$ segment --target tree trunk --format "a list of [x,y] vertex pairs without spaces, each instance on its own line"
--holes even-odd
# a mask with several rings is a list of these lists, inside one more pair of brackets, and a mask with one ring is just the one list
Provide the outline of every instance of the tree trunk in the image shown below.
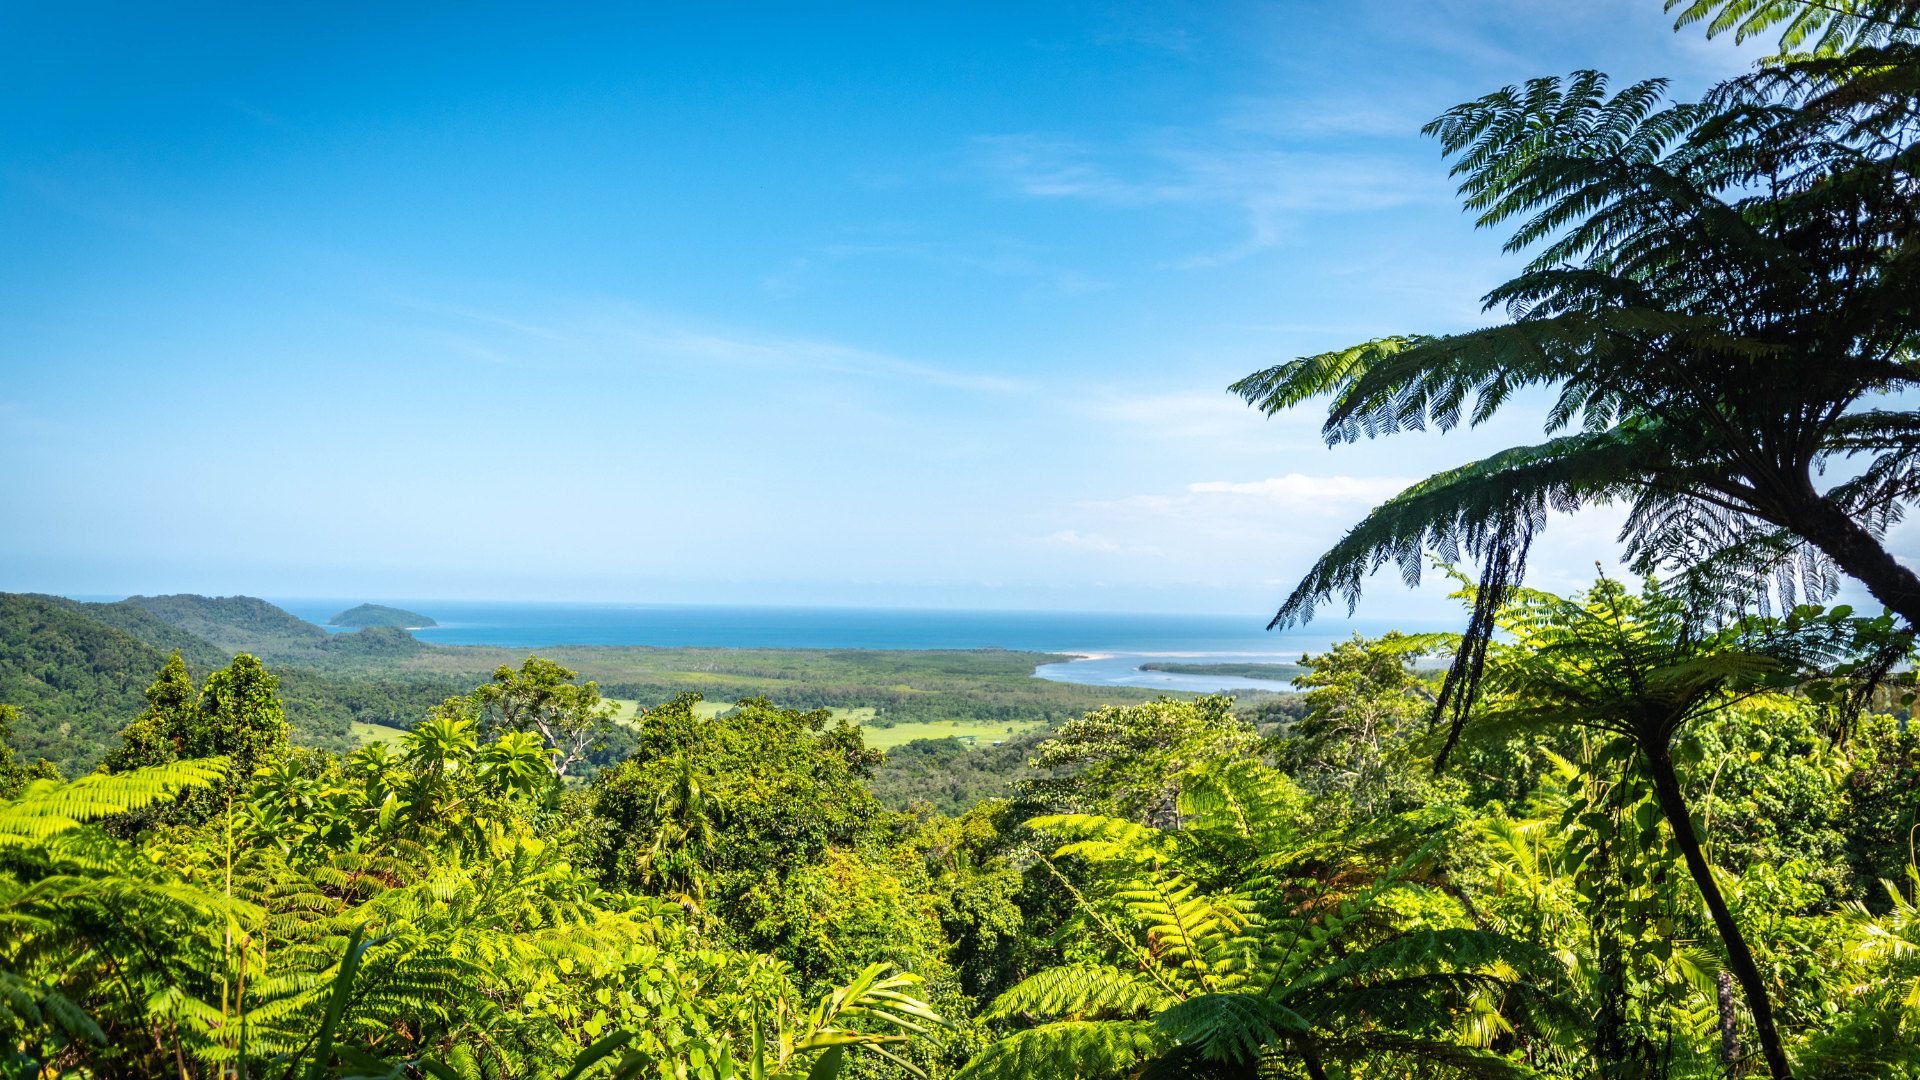
[[1302,1053],[1303,1061],[1309,1076],[1310,1080],[1328,1080],[1327,1075],[1320,1060],[1316,1049],[1308,1039],[1302,1039],[1299,1043]]
[[1785,526],[1812,543],[1833,560],[1842,571],[1861,582],[1876,599],[1905,619],[1910,627],[1920,629],[1920,577],[1893,558],[1876,537],[1829,500],[1817,496],[1792,508]]
[[1774,1024],[1770,1001],[1750,950],[1714,880],[1693,827],[1692,820],[1666,747],[1650,747],[1643,742],[1642,750],[1654,782],[1656,798],[1685,857],[1690,872],[1709,909],[1719,933],[1734,977],[1740,982],[1753,1017],[1762,1051],[1774,1080],[1789,1080],[1791,1072]]
[[1720,1029],[1722,1057],[1729,1076],[1736,1076],[1736,1068],[1741,1056],[1738,1036],[1737,1021],[1733,1000],[1733,980],[1727,972],[1723,970],[1717,974],[1717,1002],[1720,1019]]

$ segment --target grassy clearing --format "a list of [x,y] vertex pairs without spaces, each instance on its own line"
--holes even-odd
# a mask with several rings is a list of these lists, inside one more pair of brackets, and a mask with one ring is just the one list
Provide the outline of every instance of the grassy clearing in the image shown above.
[[[615,705],[618,709],[613,718],[617,722],[631,727],[640,707],[640,702],[636,700],[608,698],[605,702]],[[709,719],[734,707],[731,702],[703,701],[695,704],[694,709],[696,715],[704,719]]]
[[920,739],[971,738],[975,747],[985,747],[996,741],[1042,729],[1048,725],[1043,721],[936,721],[915,723],[900,723],[890,727],[864,727],[864,740],[867,746],[880,749],[889,749]]
[[360,746],[364,747],[374,742],[386,742],[390,748],[398,749],[401,745],[401,740],[406,732],[400,729],[382,725],[359,722],[352,722],[350,726],[352,735]]

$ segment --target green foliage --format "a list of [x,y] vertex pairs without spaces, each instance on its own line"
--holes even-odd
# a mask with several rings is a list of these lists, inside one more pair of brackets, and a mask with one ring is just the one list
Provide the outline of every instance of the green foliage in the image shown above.
[[1328,802],[1363,817],[1404,812],[1430,802],[1431,772],[1412,747],[1432,715],[1436,680],[1415,670],[1415,663],[1433,650],[1436,640],[1390,632],[1380,639],[1337,642],[1324,655],[1302,657],[1308,673],[1295,680],[1311,713],[1290,726],[1275,744],[1276,762],[1318,794],[1335,797]]
[[[1606,582],[1574,601],[1518,591],[1450,767],[1487,772],[1472,782],[1430,775],[1447,730],[1426,731],[1431,682],[1413,664],[1428,639],[1352,640],[1309,660],[1312,689],[1236,715],[1224,697],[1098,709],[1031,749],[1065,796],[1032,821],[1034,794],[978,802],[957,817],[888,811],[870,787],[888,768],[852,724],[750,698],[711,720],[692,694],[634,717],[628,759],[569,789],[530,713],[597,713],[598,701],[555,663],[516,667],[398,736],[342,757],[279,742],[274,676],[250,656],[199,680],[184,659],[164,667],[115,767],[69,784],[36,779],[0,807],[0,1057],[16,1075],[63,1071],[97,1077],[260,1075],[699,1078],[1101,1076],[1674,1076],[1724,1073],[1724,1028],[1747,1075],[1756,1072],[1756,1017],[1720,983],[1732,966],[1716,916],[1686,865],[1691,837],[1768,993],[1781,1043],[1802,1072],[1887,1077],[1912,1069],[1920,983],[1910,878],[1897,818],[1911,800],[1910,739],[1894,717],[1847,720],[1882,667],[1883,621],[1812,609],[1703,632],[1657,587],[1637,596]],[[1688,831],[1680,834],[1637,737],[1666,732]],[[1870,887],[1827,869],[1842,849],[1894,863],[1900,888]],[[188,757],[219,750],[251,762]]]
[[0,705],[0,800],[15,798],[28,783],[41,779],[57,780],[59,776],[57,769],[42,757],[31,765],[24,765],[14,760],[11,742],[13,735],[12,726],[19,718],[19,711],[13,706]]
[[191,669],[205,671],[215,670],[226,665],[234,654],[165,621],[142,607],[127,601],[108,603],[87,603],[44,594],[24,594],[30,597],[81,615],[88,619],[117,629],[150,646],[163,657],[180,652]]
[[231,775],[221,789],[205,791],[176,805],[115,823],[116,831],[129,835],[160,822],[196,823],[210,818],[224,801],[243,796],[255,771],[271,767],[289,753],[288,728],[277,694],[278,682],[256,658],[241,653],[228,668],[210,674],[196,693],[183,661],[176,653],[147,692],[148,708],[122,734],[122,747],[107,755],[100,767],[114,773],[216,756],[231,762]]
[[1135,820],[1163,823],[1176,819],[1182,772],[1201,761],[1246,752],[1256,741],[1251,726],[1231,713],[1233,698],[1210,695],[1191,702],[1163,696],[1143,705],[1102,707],[1062,726],[1031,763],[1036,769],[1071,771],[1071,775],[1034,779],[1021,784],[1024,798],[1063,809],[1093,810]]
[[[20,709],[12,742],[27,755],[47,758],[66,776],[88,772],[116,745],[113,736],[141,714],[145,705],[140,692],[163,666],[168,652],[178,652],[190,673],[198,677],[227,666],[233,655],[160,620],[132,603],[83,604],[59,598],[0,594],[0,701]],[[356,745],[348,729],[353,721],[408,727],[447,697],[457,685],[436,675],[381,679],[337,677],[309,669],[276,665],[280,696],[294,742],[345,753]],[[397,663],[424,647],[408,638],[411,648],[385,661],[354,641],[367,631],[330,640],[328,658],[361,657],[355,663]]]
[[1178,828],[1158,828],[1114,816],[1070,815],[1036,819],[1032,826],[1072,839],[1053,856],[1083,860],[1096,869],[1086,890],[1075,890],[1087,931],[1109,950],[1105,961],[1070,964],[1037,974],[999,997],[993,1015],[1060,1019],[1013,1035],[975,1058],[964,1077],[1010,1076],[1022,1068],[1054,1068],[1062,1075],[1126,1075],[1140,1061],[1152,1060],[1148,1075],[1185,1076],[1303,1065],[1311,1071],[1331,1060],[1384,1069],[1437,1068],[1472,1075],[1512,1075],[1509,1063],[1476,1047],[1484,1030],[1510,1030],[1553,1008],[1527,978],[1558,978],[1558,962],[1527,942],[1405,914],[1388,897],[1422,887],[1403,880],[1427,856],[1424,848],[1383,873],[1341,836],[1311,832],[1304,799],[1286,776],[1256,762],[1216,758],[1182,777]]
[[994,1043],[972,1060],[960,1075],[965,1080],[1023,1080],[1028,1077],[1099,1078],[1135,1076],[1142,1066],[1165,1053],[1171,1043],[1146,1021],[1115,1021],[1093,1022],[1068,1020],[1045,1024],[1018,1032]]
[[576,673],[548,660],[530,655],[517,670],[503,665],[494,671],[491,680],[464,697],[451,697],[432,712],[435,717],[470,722],[480,738],[517,734],[534,736],[545,749],[555,778],[564,781],[570,769],[599,747],[613,727],[614,706],[602,702],[596,683],[574,684]]
[[245,596],[211,597],[188,594],[149,597],[133,595],[120,603],[141,608],[168,624],[224,649],[229,654],[247,652],[269,659],[289,659],[311,654],[325,647],[331,636],[324,630],[260,599]]
[[549,651],[549,655],[598,679],[608,696],[660,702],[684,692],[702,692],[708,699],[731,700],[762,695],[788,709],[878,707],[881,722],[1004,721],[1042,720],[1059,725],[1101,705],[1142,703],[1154,699],[1153,692],[1132,688],[1083,685],[1033,678],[1035,666],[1070,661],[1074,656],[995,649],[953,650],[846,650],[580,647]]
[[1849,53],[1862,47],[1920,39],[1920,7],[1907,0],[1846,0],[1838,3],[1801,0],[1666,0],[1666,11],[1680,10],[1675,29],[1702,22],[1709,39],[1731,31],[1739,43],[1777,29],[1783,54],[1801,50],[1819,57]]
[[881,756],[864,748],[858,729],[825,713],[775,709],[766,699],[745,699],[730,713],[705,722],[692,710],[700,696],[685,695],[637,718],[640,743],[626,762],[597,776],[590,795],[593,815],[606,831],[597,864],[606,880],[697,904],[719,921],[734,941],[792,964],[807,986],[846,978],[878,958],[893,955],[925,957],[938,930],[886,867],[892,819],[861,783]]
[[1863,727],[1847,756],[1847,769],[1839,787],[1838,823],[1847,843],[1847,857],[1856,879],[1864,888],[1864,900],[1878,909],[1884,902],[1883,894],[1873,886],[1879,881],[1898,879],[1906,866],[1918,862],[1916,837],[1920,837],[1920,731],[1908,720],[1888,715],[1879,717]]
[[1028,760],[1051,735],[1050,731],[1008,736],[997,745],[968,745],[955,738],[914,740],[887,750],[886,760],[875,767],[868,786],[877,799],[892,810],[906,810],[921,802],[946,815],[961,815],[985,800],[1008,797],[1016,784],[1042,775],[1028,765]]
[[1855,878],[1845,860],[1845,840],[1837,826],[1841,803],[1836,799],[1835,782],[1847,769],[1846,756],[1835,752],[1821,730],[1822,710],[1808,701],[1780,696],[1742,701],[1694,729],[1687,753],[1701,756],[1684,789],[1689,803],[1699,815],[1714,862],[1738,873],[1754,867],[1796,863],[1807,868],[1803,878],[1824,890],[1823,902],[1878,892],[1876,880]]
[[14,594],[0,594],[0,700],[19,709],[12,738],[15,749],[29,756],[51,760],[66,775],[84,774],[106,751],[113,735],[142,709],[142,691],[165,659],[132,636],[47,602]]

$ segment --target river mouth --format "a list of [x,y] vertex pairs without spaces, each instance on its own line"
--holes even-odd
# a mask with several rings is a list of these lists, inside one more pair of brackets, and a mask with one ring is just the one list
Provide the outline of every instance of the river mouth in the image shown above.
[[1096,653],[1074,661],[1038,666],[1034,673],[1037,678],[1084,685],[1121,686],[1143,689],[1210,693],[1244,691],[1291,692],[1294,688],[1289,681],[1260,679],[1226,675],[1196,674],[1138,670],[1141,664],[1157,661],[1176,661],[1185,664],[1230,663],[1285,663],[1298,661],[1298,654],[1250,655],[1246,653]]

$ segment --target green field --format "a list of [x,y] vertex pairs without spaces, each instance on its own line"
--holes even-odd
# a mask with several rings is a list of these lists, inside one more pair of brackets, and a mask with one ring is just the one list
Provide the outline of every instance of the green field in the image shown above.
[[401,729],[380,725],[353,721],[350,726],[352,735],[362,747],[378,741],[386,742],[390,748],[398,750],[401,745],[401,739],[407,733]]
[[942,739],[952,737],[973,740],[974,747],[986,747],[996,741],[1047,728],[1045,721],[936,721],[913,723],[900,723],[890,727],[864,727],[864,740],[867,746],[880,749],[891,749],[919,739]]
[[[641,704],[637,699],[604,699],[618,708],[613,718],[616,722],[631,726]],[[733,708],[734,704],[724,701],[703,701],[695,704],[694,709],[695,714],[704,719],[710,719]],[[834,709],[835,714],[865,713],[870,716],[873,709]]]

